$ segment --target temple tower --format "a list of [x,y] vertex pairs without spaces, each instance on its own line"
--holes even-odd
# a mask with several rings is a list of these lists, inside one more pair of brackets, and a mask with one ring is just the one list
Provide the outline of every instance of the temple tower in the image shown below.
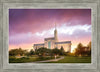
[[54,34],[55,42],[58,42],[58,38],[57,33],[56,24],[55,22],[55,27]]

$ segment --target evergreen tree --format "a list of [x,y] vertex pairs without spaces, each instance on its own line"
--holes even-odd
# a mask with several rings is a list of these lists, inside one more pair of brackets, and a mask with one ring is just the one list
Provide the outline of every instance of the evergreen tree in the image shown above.
[[62,45],[60,49],[61,51],[60,55],[64,55],[65,52],[63,47]]

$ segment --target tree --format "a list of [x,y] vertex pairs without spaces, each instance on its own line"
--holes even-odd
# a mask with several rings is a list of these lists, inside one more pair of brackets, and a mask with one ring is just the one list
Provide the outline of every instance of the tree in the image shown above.
[[80,42],[78,45],[76,49],[75,50],[75,55],[80,56],[90,56],[91,54],[91,41],[87,46],[83,46]]
[[80,42],[77,47],[79,49],[81,49],[83,46]]
[[26,50],[22,50],[21,48],[17,49],[12,49],[9,51],[9,55],[12,56],[21,55],[21,57],[24,53],[25,55]]
[[75,55],[82,55],[84,52],[83,46],[80,42],[75,50]]
[[18,54],[20,54],[22,56],[24,53],[24,49],[23,51],[20,47],[18,50]]
[[62,45],[60,49],[61,51],[60,55],[64,55],[65,53],[63,46]]
[[90,41],[87,47],[89,48],[90,51],[91,49],[91,43]]
[[52,51],[51,49],[47,49],[46,53],[47,55],[51,55]]
[[9,56],[14,56],[18,54],[17,51],[18,53],[18,49],[11,49],[9,52]]
[[41,57],[45,56],[45,55],[47,52],[47,48],[43,47],[40,48],[36,50],[36,54]]
[[88,45],[87,46],[88,48],[87,55],[89,55],[90,57],[91,53],[91,42],[90,41]]
[[29,55],[34,55],[35,53],[32,48],[29,53]]
[[26,56],[30,56],[29,51],[25,50],[24,53]]
[[59,55],[61,52],[59,49],[55,48],[53,50],[52,48],[52,53],[55,55]]

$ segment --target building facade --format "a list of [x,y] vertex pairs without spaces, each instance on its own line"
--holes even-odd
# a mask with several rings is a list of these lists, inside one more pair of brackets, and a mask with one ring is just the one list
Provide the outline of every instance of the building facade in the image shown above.
[[42,48],[40,47],[45,47],[49,49],[53,49],[56,48],[60,49],[62,46],[64,48],[65,52],[71,52],[71,41],[67,41],[59,42],[58,39],[56,26],[55,24],[54,37],[46,38],[44,39],[44,43],[38,44],[34,44],[33,47],[35,49]]

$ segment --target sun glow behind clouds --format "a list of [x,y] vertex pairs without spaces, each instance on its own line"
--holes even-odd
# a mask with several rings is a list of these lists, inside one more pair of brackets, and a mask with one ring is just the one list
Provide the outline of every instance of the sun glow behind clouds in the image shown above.
[[71,46],[71,53],[75,51],[73,50],[78,46]]

